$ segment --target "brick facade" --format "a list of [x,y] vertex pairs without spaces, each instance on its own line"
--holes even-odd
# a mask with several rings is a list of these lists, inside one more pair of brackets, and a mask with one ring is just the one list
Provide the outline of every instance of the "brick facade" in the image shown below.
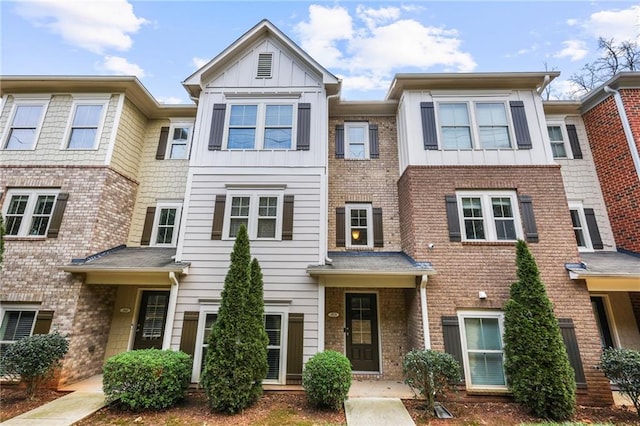
[[[441,316],[453,316],[460,309],[482,310],[486,309],[501,310],[508,297],[510,285],[516,279],[515,256],[515,244],[509,243],[449,242],[444,196],[463,189],[516,190],[518,194],[531,196],[540,242],[528,244],[535,257],[557,317],[573,319],[589,390],[588,403],[602,405],[611,404],[611,395],[608,382],[602,373],[594,368],[600,358],[599,336],[591,309],[589,294],[585,286],[570,280],[563,264],[577,261],[578,257],[559,166],[493,166],[489,167],[473,166],[413,166],[404,172],[398,184],[403,249],[416,260],[432,261],[437,274],[429,278],[427,289],[429,327],[432,349],[444,350]],[[484,300],[478,299],[478,291],[485,291],[489,297]],[[428,243],[436,244],[433,249],[428,249]]]

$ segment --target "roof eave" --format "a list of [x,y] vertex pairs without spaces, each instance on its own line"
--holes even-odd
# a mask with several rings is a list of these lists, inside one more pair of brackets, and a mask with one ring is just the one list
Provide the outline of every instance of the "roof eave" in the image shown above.
[[189,274],[189,265],[178,265],[174,267],[119,267],[108,268],[110,267],[96,268],[85,265],[65,265],[57,268],[65,272],[74,273],[109,273],[120,274],[125,273],[129,274],[142,273],[168,273],[172,272],[187,275]]
[[417,270],[413,271],[399,270],[384,270],[386,271],[373,270],[340,269],[325,269],[307,268],[307,273],[311,276],[334,275],[349,275],[372,276],[412,276],[433,275],[437,274],[435,270]]

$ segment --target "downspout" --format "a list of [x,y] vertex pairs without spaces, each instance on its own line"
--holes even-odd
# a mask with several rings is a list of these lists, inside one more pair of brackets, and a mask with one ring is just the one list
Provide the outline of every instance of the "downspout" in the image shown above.
[[164,334],[162,346],[162,350],[170,349],[171,343],[172,333],[177,303],[177,298],[179,287],[179,282],[176,277],[175,272],[171,271],[169,274],[169,279],[171,283],[167,314],[166,318]]
[[427,302],[426,287],[428,279],[428,275],[424,274],[422,277],[420,285],[420,295],[423,332],[424,345],[425,349],[431,349],[428,315],[427,306]]
[[543,81],[541,85],[537,90],[537,92],[540,96],[549,84],[551,80],[550,76],[547,74],[546,76],[545,74]]
[[632,133],[621,96],[618,90],[615,90],[608,86],[604,86],[604,93],[614,94],[614,98],[622,123],[623,128],[631,154],[639,181],[640,179],[640,157],[637,146]]

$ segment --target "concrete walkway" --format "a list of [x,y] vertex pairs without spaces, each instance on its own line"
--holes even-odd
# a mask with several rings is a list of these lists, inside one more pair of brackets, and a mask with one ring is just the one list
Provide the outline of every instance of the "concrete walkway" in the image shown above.
[[393,381],[362,381],[354,380],[348,394],[348,399],[344,403],[347,426],[416,426],[401,400],[413,398],[413,394],[408,386],[401,382]]

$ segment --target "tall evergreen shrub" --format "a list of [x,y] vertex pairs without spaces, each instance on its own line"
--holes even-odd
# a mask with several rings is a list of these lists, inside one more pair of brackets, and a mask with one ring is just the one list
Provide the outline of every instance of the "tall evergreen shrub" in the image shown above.
[[[253,284],[249,241],[246,228],[243,224],[238,232],[231,256],[231,262],[225,281],[220,308],[208,340],[208,348],[205,360],[205,365],[201,380],[210,408],[215,411],[229,413],[236,413],[248,407],[258,399],[262,391],[261,382],[266,376],[266,341],[255,329],[265,329],[262,317],[264,308],[262,300],[262,282]],[[254,272],[255,276],[261,275],[258,267]],[[258,315],[261,321],[258,326]]]
[[518,281],[511,285],[510,298],[505,305],[504,334],[505,370],[509,387],[517,401],[538,417],[562,420],[570,418],[574,414],[576,385],[574,373],[570,365],[557,320],[554,315],[552,305],[546,293],[545,286],[541,279],[537,265],[525,242],[518,240],[516,253],[517,275]]

